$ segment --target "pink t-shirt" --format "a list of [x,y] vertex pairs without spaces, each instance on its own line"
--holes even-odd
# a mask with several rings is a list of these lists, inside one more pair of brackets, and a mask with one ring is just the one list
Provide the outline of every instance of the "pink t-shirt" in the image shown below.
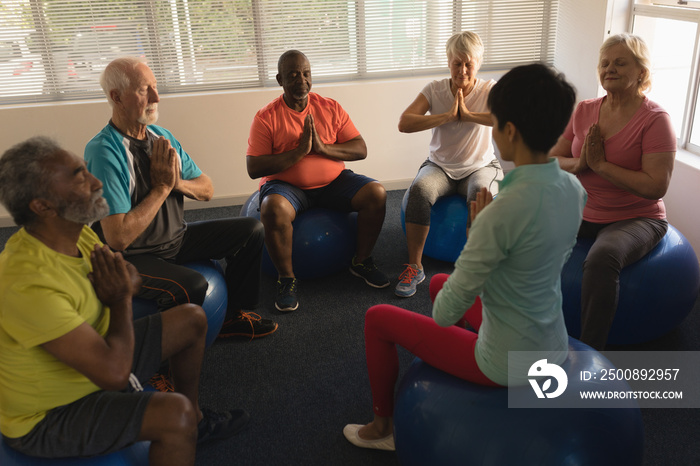
[[[309,93],[307,106],[303,111],[298,112],[288,107],[281,96],[256,113],[250,129],[248,144],[247,155],[254,156],[283,153],[294,149],[298,146],[307,114],[311,113],[314,118],[314,125],[323,143],[327,144],[344,143],[360,135],[347,113],[335,100],[322,97],[315,93]],[[274,179],[284,181],[303,189],[313,189],[325,186],[335,179],[345,167],[344,162],[328,158],[311,152],[294,165],[281,173],[263,177],[261,184]]]
[[[625,127],[614,135],[607,138],[604,143],[605,156],[607,161],[628,169],[639,171],[642,167],[642,158],[644,154],[676,151],[676,139],[669,114],[657,104],[645,97],[643,103]],[[583,212],[583,220],[595,223],[608,223],[633,218],[645,218],[662,219],[666,217],[665,207],[662,199],[654,200],[642,198],[614,185],[589,169],[579,174],[578,178],[588,193],[588,200]],[[572,141],[572,153],[575,158],[580,157],[581,148],[590,126],[598,121],[600,108],[605,97],[583,101],[577,106],[563,135],[567,140]]]

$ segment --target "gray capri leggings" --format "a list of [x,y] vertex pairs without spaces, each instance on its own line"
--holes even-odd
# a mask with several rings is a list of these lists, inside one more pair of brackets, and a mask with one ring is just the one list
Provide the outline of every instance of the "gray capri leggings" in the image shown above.
[[596,238],[583,264],[582,289],[581,341],[598,350],[602,350],[605,346],[619,300],[619,276],[623,268],[639,260],[656,246],[666,234],[668,223],[665,219],[635,218],[607,224],[599,224],[583,221],[577,237],[588,238]]
[[440,166],[428,160],[422,164],[410,187],[405,212],[405,222],[426,226],[430,226],[430,209],[439,198],[451,195],[458,194],[466,198],[467,202],[474,200],[482,187],[487,187],[492,194],[498,193],[498,184],[494,181],[503,179],[503,172],[497,159],[494,159],[491,163],[479,169],[462,179],[456,180],[449,177]]

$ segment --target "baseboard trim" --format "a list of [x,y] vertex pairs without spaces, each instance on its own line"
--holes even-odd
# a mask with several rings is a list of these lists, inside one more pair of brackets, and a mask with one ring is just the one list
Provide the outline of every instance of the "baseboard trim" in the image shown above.
[[[186,200],[184,206],[185,210],[190,210],[243,205],[252,193],[246,194],[228,196],[216,197],[207,202],[201,202],[190,200]],[[383,181],[382,183],[387,191],[398,190],[402,190],[409,187],[412,179],[397,180]],[[0,227],[12,227],[16,226],[10,215],[0,216]]]

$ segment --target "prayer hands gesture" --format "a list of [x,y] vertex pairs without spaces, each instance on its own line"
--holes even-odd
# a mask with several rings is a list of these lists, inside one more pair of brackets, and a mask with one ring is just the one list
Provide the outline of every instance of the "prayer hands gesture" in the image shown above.
[[326,145],[321,140],[315,127],[313,115],[312,114],[308,114],[305,119],[305,123],[300,141],[300,146],[304,151],[305,155],[308,155],[312,150],[319,154],[326,154]]
[[476,200],[471,201],[469,210],[471,221],[473,222],[478,214],[489,204],[493,201],[493,196],[491,193],[486,187],[482,187],[480,191],[477,193]]
[[170,191],[175,187],[177,182],[180,178],[179,167],[177,158],[178,156],[174,148],[172,148],[169,140],[161,136],[161,137],[153,142],[151,154],[151,183],[153,187],[162,186],[166,188]]
[[606,162],[604,147],[604,140],[601,134],[599,124],[593,124],[590,128],[585,138],[581,153],[581,160],[580,164],[583,168],[588,167],[595,171],[600,167],[600,165]]
[[449,112],[451,117],[452,121],[457,121],[461,120],[470,121],[469,116],[470,118],[471,113],[466,106],[464,102],[464,96],[462,88],[458,88],[454,98],[453,104]]
[[460,108],[464,106],[463,97],[463,93],[461,88],[458,88],[454,98],[452,106],[449,112],[451,122],[452,121],[456,121],[460,120]]
[[[470,222],[472,224],[477,216],[485,207],[491,203],[493,199],[493,195],[491,193],[486,187],[482,187],[480,191],[477,193],[476,200],[471,201],[469,208]],[[467,228],[467,237],[469,234],[469,228]]]
[[125,299],[130,299],[141,288],[141,278],[136,269],[131,263],[127,262],[119,252],[113,253],[108,246],[95,245],[91,258],[93,271],[87,275],[94,288],[98,298],[105,305],[112,307],[117,303]]

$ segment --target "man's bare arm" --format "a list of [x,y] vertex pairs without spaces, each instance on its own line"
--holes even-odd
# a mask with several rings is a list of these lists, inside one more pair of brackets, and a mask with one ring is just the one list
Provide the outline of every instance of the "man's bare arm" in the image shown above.
[[140,279],[134,267],[125,261],[120,253],[112,253],[109,248],[96,246],[92,255],[93,271],[90,277],[99,299],[110,308],[110,321],[108,331],[104,339],[91,325],[86,322],[64,335],[41,345],[44,349],[69,366],[83,374],[99,387],[106,390],[120,390],[126,387],[132,367],[134,346],[133,320],[131,304],[133,294],[140,284]]
[[200,201],[209,201],[213,197],[214,189],[212,181],[206,174],[202,173],[199,177],[188,180],[184,180],[179,177],[175,185],[174,190],[181,193],[188,198]]
[[307,117],[298,145],[295,149],[283,153],[252,156],[248,155],[246,158],[247,170],[251,179],[255,179],[276,174],[282,172],[295,164],[308,154],[312,148],[312,128]]

